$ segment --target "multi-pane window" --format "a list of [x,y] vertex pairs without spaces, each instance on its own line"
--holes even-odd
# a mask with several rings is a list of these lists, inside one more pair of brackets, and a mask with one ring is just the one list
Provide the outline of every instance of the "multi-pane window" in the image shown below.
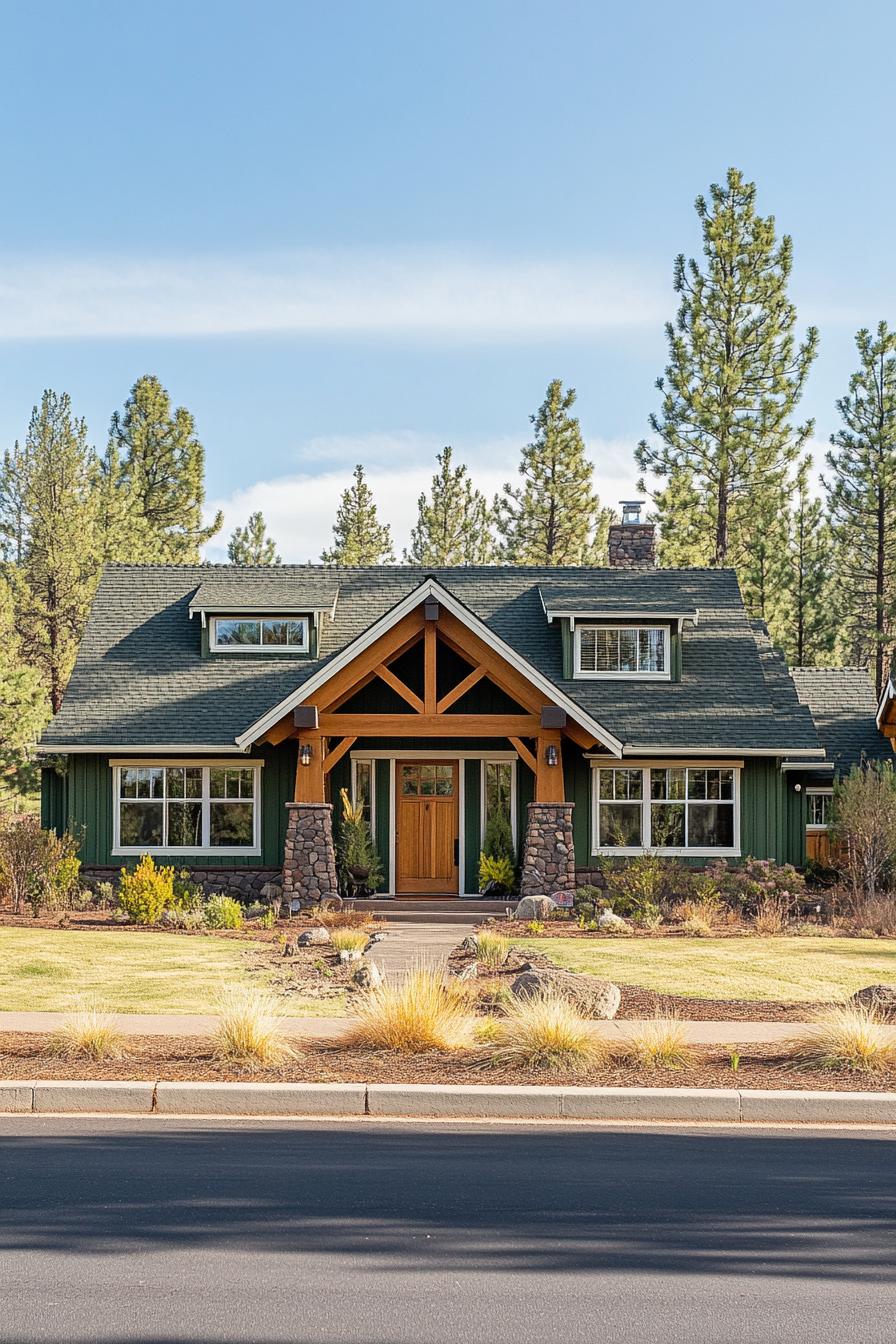
[[408,797],[427,796],[453,796],[455,787],[455,766],[451,763],[442,764],[436,763],[413,763],[400,765],[400,789],[402,796]]
[[577,652],[577,674],[591,676],[647,675],[666,676],[668,672],[668,630],[664,627],[634,627],[578,626],[576,630]]
[[356,807],[360,806],[363,819],[367,822],[372,834],[374,822],[373,812],[374,804],[373,776],[374,766],[373,760],[354,759],[353,764],[353,802]]
[[124,850],[250,850],[256,845],[257,771],[255,767],[177,765],[173,766],[130,766],[117,768],[118,848]]
[[594,771],[594,846],[596,850],[644,848],[678,851],[732,851],[736,846],[737,771],[731,767],[669,767],[599,768]]
[[808,826],[820,829],[826,829],[830,826],[832,818],[833,795],[831,791],[812,791],[807,794],[808,810],[808,817],[807,822]]
[[509,761],[492,761],[486,760],[482,762],[483,806],[482,825],[483,844],[491,823],[493,831],[496,823],[503,823],[502,827],[511,838],[515,840],[515,823],[513,813],[513,764]]
[[213,648],[238,651],[258,649],[287,648],[298,651],[308,651],[308,619],[304,617],[272,617],[268,618],[240,617],[214,618],[212,630]]

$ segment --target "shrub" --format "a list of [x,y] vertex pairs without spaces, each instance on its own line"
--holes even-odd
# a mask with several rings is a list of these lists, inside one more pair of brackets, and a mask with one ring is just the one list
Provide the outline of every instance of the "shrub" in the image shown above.
[[397,983],[387,980],[371,990],[361,999],[357,1011],[358,1021],[341,1040],[345,1045],[413,1054],[431,1050],[450,1052],[466,1047],[472,1039],[472,1023],[467,1013],[463,995],[437,972],[428,968],[417,967]]
[[205,917],[203,911],[186,911],[175,908],[163,910],[159,922],[162,927],[186,930],[195,930],[205,927]]
[[159,922],[163,910],[171,904],[173,892],[174,867],[156,867],[151,855],[143,855],[133,872],[122,868],[118,894],[119,906],[133,922],[144,925],[151,925]]
[[485,855],[494,859],[504,858],[509,862],[511,869],[515,869],[516,858],[510,817],[502,809],[494,809],[488,818],[483,839],[482,850]]
[[258,917],[258,923],[261,928],[266,930],[273,929],[275,922],[275,918],[274,911],[272,906],[267,906]]
[[44,908],[57,909],[66,903],[78,884],[80,862],[76,855],[81,839],[67,833],[58,837],[54,831],[42,829],[36,816],[7,813],[0,816],[0,887],[6,887],[15,913],[20,913],[24,904],[28,903],[36,918]]
[[200,883],[193,881],[188,870],[182,869],[173,876],[172,893],[168,908],[190,912],[194,912],[201,909],[203,901],[203,889]]
[[354,880],[349,870],[354,868],[368,871],[363,885],[374,891],[381,885],[384,876],[382,864],[361,806],[353,806],[346,789],[342,787],[340,794],[342,811],[337,828],[336,839],[337,862],[344,889],[354,886]]
[[239,902],[223,894],[218,894],[209,898],[204,907],[204,924],[211,929],[240,929],[243,925],[243,911]]
[[338,927],[368,927],[375,924],[376,920],[374,915],[367,911],[346,908],[334,910],[317,906],[310,909],[309,913],[316,924],[330,929]]
[[790,910],[789,905],[778,898],[768,897],[759,902],[754,919],[754,926],[757,933],[763,936],[772,936],[781,934],[788,925]]
[[93,902],[96,908],[103,910],[110,909],[115,905],[116,899],[116,894],[115,889],[112,883],[108,881],[102,881],[95,884],[93,896]]
[[67,1059],[80,1059],[87,1058],[98,1061],[106,1059],[120,1059],[124,1053],[124,1038],[108,1014],[99,1005],[86,1003],[74,1010],[57,1030],[50,1037],[49,1048],[51,1052]]
[[479,888],[482,893],[489,887],[499,887],[509,892],[513,887],[515,879],[515,872],[513,864],[510,859],[502,855],[492,857],[485,852],[481,852],[479,858]]
[[896,861],[896,776],[889,761],[853,768],[848,776],[835,784],[831,833],[834,841],[840,844],[844,852],[844,869],[855,899],[861,896],[874,897],[880,888],[891,882]]
[[676,1069],[692,1066],[696,1055],[688,1041],[684,1025],[673,1018],[658,1018],[641,1026],[628,1038],[622,1051],[622,1057],[626,1062],[647,1068]]
[[806,1031],[793,1037],[787,1044],[787,1049],[796,1067],[848,1070],[858,1072],[876,1072],[896,1065],[896,1041],[891,1030],[881,1023],[869,1008],[856,1004],[844,1004],[818,1014]]
[[805,899],[805,878],[791,865],[777,865],[770,860],[761,860],[748,857],[739,865],[729,865],[725,859],[716,860],[707,865],[706,878],[713,884],[721,898],[729,905],[742,913],[754,916],[760,905],[769,900],[778,901],[788,917],[796,911],[800,902]]
[[540,994],[524,1000],[515,1000],[498,1024],[497,1045],[491,1059],[495,1064],[521,1067],[532,1071],[541,1070],[581,1072],[603,1061],[607,1053],[589,1021],[581,1017],[567,1001],[549,994]]
[[330,935],[331,944],[337,952],[348,951],[365,951],[369,940],[367,932],[361,929],[356,929],[348,927],[334,928]]
[[489,969],[497,970],[506,962],[510,949],[510,941],[502,935],[486,930],[476,934],[476,959]]
[[711,937],[713,932],[711,917],[701,911],[696,905],[692,912],[685,917],[682,922],[682,930],[690,936],[695,937]]
[[879,936],[887,937],[896,936],[896,899],[892,896],[879,895],[871,898],[860,898],[849,903],[846,912],[848,923],[851,928],[870,931]]
[[534,919],[526,923],[526,929],[529,934],[533,936],[538,936],[544,932],[545,926],[543,922],[537,919]]
[[282,1003],[269,991],[253,987],[233,986],[222,990],[217,999],[218,1024],[214,1039],[215,1051],[219,1058],[245,1063],[275,1065],[295,1056],[296,1052],[287,1041],[280,1027],[283,1011]]

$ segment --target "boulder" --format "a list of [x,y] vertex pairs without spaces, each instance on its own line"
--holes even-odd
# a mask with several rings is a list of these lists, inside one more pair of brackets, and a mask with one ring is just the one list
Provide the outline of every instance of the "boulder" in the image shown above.
[[364,955],[361,949],[349,949],[339,949],[339,962],[345,964],[360,961]]
[[620,989],[610,982],[588,975],[579,974],[554,967],[549,968],[540,966],[527,968],[516,977],[511,987],[512,994],[519,999],[527,999],[543,994],[550,994],[564,999],[574,1007],[582,1016],[595,1019],[612,1019],[618,1011],[621,999]]
[[303,947],[330,944],[331,938],[328,929],[322,926],[315,926],[300,933],[297,939],[297,946]]
[[378,966],[372,962],[364,962],[353,972],[352,981],[359,989],[369,989],[376,988],[383,983],[383,976]]
[[479,969],[478,961],[474,961],[467,964],[456,976],[457,980],[464,982],[471,980],[478,977]]
[[262,886],[259,894],[262,900],[269,903],[273,903],[282,899],[283,891],[281,882],[269,881]]
[[478,953],[478,940],[475,935],[467,935],[460,944],[460,950],[464,952]]
[[529,921],[536,920],[542,921],[550,919],[558,908],[556,904],[549,896],[528,896],[521,899],[517,905],[513,916],[515,920]]
[[597,926],[599,930],[606,931],[626,931],[629,927],[626,920],[609,910],[602,911],[597,920]]
[[850,1002],[870,1010],[881,1020],[888,1022],[896,1022],[896,985],[890,984],[876,984],[864,988],[854,994],[851,998]]

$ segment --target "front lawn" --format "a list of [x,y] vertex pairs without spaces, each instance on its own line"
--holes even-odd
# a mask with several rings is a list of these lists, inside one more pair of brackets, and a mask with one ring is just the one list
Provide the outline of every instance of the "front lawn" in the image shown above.
[[896,983],[896,939],[821,938],[817,937],[743,938],[732,937],[721,939],[565,939],[559,938],[514,940],[516,945],[543,953],[556,963],[571,970],[590,973],[619,983],[637,985],[660,993],[711,999],[765,1000],[818,1002],[839,999],[873,983]]
[[[0,932],[0,1011],[67,1011],[80,995],[101,1001],[110,1011],[144,1013],[212,1013],[221,984],[271,985],[273,975],[259,964],[260,950],[251,943],[220,938],[136,932],[58,930],[1,927]],[[314,1000],[291,994],[283,1003],[289,1015],[336,1014],[341,1008],[331,1000]]]

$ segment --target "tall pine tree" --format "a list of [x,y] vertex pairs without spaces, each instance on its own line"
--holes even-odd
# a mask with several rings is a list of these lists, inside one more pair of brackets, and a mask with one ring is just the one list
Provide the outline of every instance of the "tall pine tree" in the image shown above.
[[26,664],[23,657],[11,586],[0,572],[0,806],[16,794],[21,794],[32,781],[31,751],[50,716],[50,708],[44,686],[38,670]]
[[824,666],[832,657],[837,626],[834,584],[833,536],[821,498],[812,496],[809,486],[811,459],[807,457],[803,461],[797,476],[794,505],[790,514],[779,610],[771,633],[793,666]]
[[204,450],[196,435],[193,417],[183,406],[172,410],[170,396],[157,378],[149,375],[137,379],[121,415],[117,411],[112,418],[106,462],[108,476],[114,474],[129,503],[130,530],[127,542],[128,557],[139,555],[143,559],[166,563],[198,563],[200,547],[219,531],[224,521],[220,512],[209,526],[202,527],[202,514],[205,497],[204,470]]
[[430,496],[419,495],[417,525],[412,529],[410,545],[404,552],[404,562],[432,567],[490,563],[494,555],[494,543],[491,533],[491,514],[486,498],[475,488],[464,465],[452,467],[452,449],[447,445],[437,457],[439,471],[433,476]]
[[792,267],[792,243],[788,235],[776,241],[774,217],[760,217],[755,210],[755,185],[745,182],[740,172],[730,168],[724,185],[712,184],[709,204],[701,195],[695,204],[703,235],[704,264],[678,256],[674,270],[674,288],[681,297],[676,323],[666,325],[670,362],[656,386],[662,395],[661,412],[650,416],[650,424],[659,442],[642,441],[635,452],[639,468],[666,483],[654,494],[661,528],[661,558],[665,564],[740,565],[748,554],[757,523],[770,513],[780,515],[792,468],[812,430],[812,422],[795,427],[792,418],[817,349],[817,331],[810,327],[802,344],[796,341],[796,311],[786,294]]
[[379,523],[376,505],[366,480],[363,466],[358,464],[353,472],[353,484],[343,492],[333,531],[333,546],[322,553],[322,560],[326,563],[357,566],[391,563],[395,560],[390,527]]
[[579,422],[571,413],[577,396],[573,388],[564,391],[562,381],[554,378],[537,413],[529,417],[534,430],[532,442],[523,449],[519,472],[525,483],[516,489],[507,483],[494,502],[500,558],[509,563],[527,565],[582,565],[602,563],[605,555],[610,512],[602,509],[593,486],[593,466],[587,459]]
[[30,420],[24,459],[27,465],[22,491],[27,519],[27,549],[20,565],[11,571],[23,657],[41,672],[54,714],[59,709],[98,578],[99,554],[94,486],[95,458],[89,447],[85,422],[73,416],[69,395],[46,391]]
[[896,636],[896,335],[881,321],[874,336],[864,329],[855,336],[861,365],[850,379],[848,394],[836,402],[844,426],[830,438],[832,446],[826,457],[829,470],[825,482],[837,549],[836,566],[841,595],[843,618],[842,652],[851,662],[867,661],[871,667],[878,696],[882,691]]
[[258,511],[251,514],[245,528],[237,526],[231,535],[228,545],[228,559],[230,563],[240,565],[279,565],[282,559],[277,552],[275,541],[267,534],[266,526],[262,513]]

